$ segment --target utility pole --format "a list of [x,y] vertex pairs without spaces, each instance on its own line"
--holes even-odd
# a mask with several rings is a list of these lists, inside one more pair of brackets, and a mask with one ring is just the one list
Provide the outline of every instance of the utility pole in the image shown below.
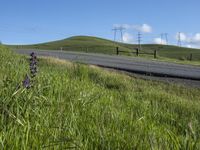
[[161,35],[161,43],[159,44],[161,44],[165,43],[163,41],[163,33],[161,33],[160,37]]
[[178,35],[178,42],[177,44],[180,48],[182,46],[181,39],[181,32],[179,32]]
[[138,33],[138,49],[141,50],[141,40],[142,36],[141,38],[142,35],[139,31]]

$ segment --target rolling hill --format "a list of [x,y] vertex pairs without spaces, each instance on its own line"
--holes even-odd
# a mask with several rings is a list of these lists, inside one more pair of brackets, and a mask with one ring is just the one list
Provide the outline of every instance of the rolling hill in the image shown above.
[[[86,36],[75,36],[66,39],[55,41],[30,45],[6,45],[12,48],[34,49],[57,50],[61,50],[61,47],[63,50],[70,51],[76,51],[87,52],[98,53],[111,54],[116,54],[116,47],[119,47],[120,50],[129,52],[124,55],[136,55],[130,52],[135,51],[134,48],[137,48],[137,45],[131,44],[126,44],[122,43],[114,42],[110,40],[94,37]],[[151,53],[155,50],[157,50],[159,56],[162,57],[177,59],[182,60],[187,60],[190,56],[191,53],[193,57],[193,60],[200,60],[200,51],[199,49],[195,49],[180,47],[169,45],[170,46],[164,45],[148,44],[144,44],[143,46],[142,44],[142,48],[141,52],[150,53]]]

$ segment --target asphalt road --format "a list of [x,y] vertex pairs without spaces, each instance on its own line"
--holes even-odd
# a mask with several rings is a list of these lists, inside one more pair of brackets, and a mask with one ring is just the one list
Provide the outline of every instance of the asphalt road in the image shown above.
[[72,61],[78,62],[95,65],[103,67],[125,71],[138,74],[146,75],[150,75],[156,77],[176,78],[181,79],[186,79],[200,81],[200,67],[189,65],[183,65],[164,62],[153,61],[151,60],[147,60],[140,58],[134,58],[123,56],[114,56],[99,54],[90,54],[88,53],[70,52],[52,51],[44,50],[13,50],[20,54],[31,54],[29,53],[34,52],[39,56],[49,56],[67,60]]

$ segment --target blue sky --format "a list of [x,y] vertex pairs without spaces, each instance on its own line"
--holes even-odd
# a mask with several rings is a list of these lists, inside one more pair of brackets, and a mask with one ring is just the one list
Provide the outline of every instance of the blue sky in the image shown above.
[[[177,44],[176,36],[177,32],[181,32],[180,37],[184,46],[200,47],[200,22],[199,18],[200,10],[199,8],[200,4],[200,0],[168,0],[164,1],[160,0],[139,0],[141,1],[130,0],[63,0],[0,0],[1,3],[0,8],[0,39],[3,43],[12,44],[26,44],[50,41],[78,35],[88,35],[101,37],[109,39],[113,39],[113,32],[110,30],[115,26],[121,25],[127,28],[124,32],[124,42],[135,43],[137,42],[137,33],[138,31],[142,32],[142,37],[143,43],[157,43],[161,42],[160,35],[162,33],[168,33],[169,43],[172,44]],[[162,43],[165,44],[165,39],[163,38]]]

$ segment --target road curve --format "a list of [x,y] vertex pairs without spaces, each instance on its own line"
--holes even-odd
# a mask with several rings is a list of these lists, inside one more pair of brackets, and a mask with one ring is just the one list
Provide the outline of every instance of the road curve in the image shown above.
[[49,56],[67,60],[72,61],[78,62],[95,65],[103,67],[111,68],[130,72],[135,73],[149,75],[161,77],[168,77],[186,79],[192,80],[196,80],[200,81],[200,67],[189,65],[184,65],[165,62],[161,62],[157,61],[147,60],[140,58],[133,58],[124,56],[120,56],[97,54],[84,53],[76,52],[68,52],[44,50],[13,50],[16,52],[20,54],[31,54],[29,53],[34,52],[39,56]]

